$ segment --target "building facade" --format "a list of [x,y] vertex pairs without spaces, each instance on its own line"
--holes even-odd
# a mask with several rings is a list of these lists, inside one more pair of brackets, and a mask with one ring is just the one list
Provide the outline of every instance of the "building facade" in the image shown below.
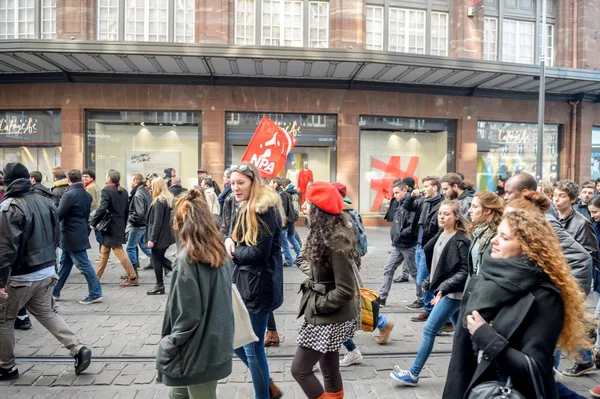
[[550,179],[571,178],[580,181],[600,176],[600,79],[600,41],[595,23],[600,17],[600,8],[592,1],[548,0],[545,49],[547,56],[546,100],[541,165],[538,161],[538,65],[541,45],[540,0],[484,0],[474,6],[472,0],[342,0],[321,1],[299,0],[37,0],[24,5],[0,1],[0,162],[20,161],[42,172],[50,185],[52,167],[94,168],[99,176],[114,168],[127,177],[137,172],[162,174],[164,169],[174,167],[186,187],[197,183],[196,169],[207,169],[219,182],[224,168],[238,162],[260,119],[265,115],[296,135],[299,140],[281,174],[295,180],[305,166],[313,172],[314,180],[343,181],[361,214],[377,217],[384,212],[396,177],[438,175],[457,169],[482,189],[495,190],[496,180],[522,170]]

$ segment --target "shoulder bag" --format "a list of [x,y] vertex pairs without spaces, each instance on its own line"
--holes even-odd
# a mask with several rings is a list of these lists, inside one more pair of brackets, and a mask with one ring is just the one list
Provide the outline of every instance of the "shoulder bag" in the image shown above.
[[107,211],[94,227],[95,227],[95,229],[101,233],[106,233],[108,230],[110,226],[112,220],[112,216],[111,213]]
[[[356,286],[359,290],[360,296],[359,307],[357,304],[357,311],[359,318],[357,322],[357,328],[359,328],[366,332],[371,332],[375,330],[378,322],[379,312],[379,295],[377,291],[371,290],[364,287],[360,276],[356,264],[352,265],[356,283]],[[356,296],[358,296],[357,292]]]

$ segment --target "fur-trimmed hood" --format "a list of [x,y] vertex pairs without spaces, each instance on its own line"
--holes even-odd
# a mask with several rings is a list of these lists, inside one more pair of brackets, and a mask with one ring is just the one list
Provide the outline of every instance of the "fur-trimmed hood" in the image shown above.
[[54,182],[52,188],[66,186],[68,185],[68,180],[67,178],[63,178],[63,179],[58,180]]
[[256,212],[260,214],[266,213],[270,207],[280,207],[281,200],[279,195],[276,191],[271,188],[267,186],[262,186],[261,194],[256,203]]

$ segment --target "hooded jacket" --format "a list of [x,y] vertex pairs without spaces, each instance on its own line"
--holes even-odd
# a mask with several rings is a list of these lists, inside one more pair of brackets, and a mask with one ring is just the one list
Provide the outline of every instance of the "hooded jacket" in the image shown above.
[[129,198],[129,205],[128,203],[129,211],[128,222],[133,227],[145,227],[147,222],[148,214],[151,203],[151,197],[149,193],[146,189],[144,183],[139,183],[131,192]]
[[[267,187],[263,187],[259,198],[256,203],[256,211],[258,219],[258,236],[256,245],[249,245],[244,242],[236,242],[236,247],[233,256],[234,267],[233,280],[237,287],[249,313],[254,314],[261,312],[271,312],[280,307],[283,302],[283,263],[281,253],[282,215],[279,214],[278,205],[280,199],[278,194],[273,190]],[[231,233],[236,223],[239,211],[247,203],[243,203],[235,212],[231,221]]]

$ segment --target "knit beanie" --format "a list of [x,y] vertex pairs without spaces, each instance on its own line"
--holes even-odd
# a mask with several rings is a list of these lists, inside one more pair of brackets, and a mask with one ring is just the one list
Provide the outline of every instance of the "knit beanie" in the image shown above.
[[413,190],[415,186],[415,180],[411,177],[406,177],[401,181],[408,186],[410,190]]
[[21,178],[25,178],[29,179],[30,175],[28,169],[22,163],[16,162],[18,163],[9,163],[5,165],[4,170],[4,182],[6,186],[10,185],[14,181]]

